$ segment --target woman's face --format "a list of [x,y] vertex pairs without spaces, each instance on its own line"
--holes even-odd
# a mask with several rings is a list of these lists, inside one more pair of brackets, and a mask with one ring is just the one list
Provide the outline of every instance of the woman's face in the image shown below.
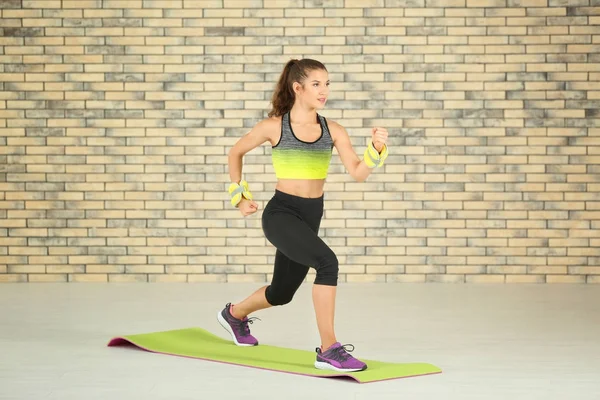
[[293,84],[296,100],[301,102],[305,106],[310,108],[321,109],[325,106],[329,93],[329,80],[327,71],[319,69],[320,70],[312,70],[307,74],[307,78],[304,80],[303,85],[297,82]]

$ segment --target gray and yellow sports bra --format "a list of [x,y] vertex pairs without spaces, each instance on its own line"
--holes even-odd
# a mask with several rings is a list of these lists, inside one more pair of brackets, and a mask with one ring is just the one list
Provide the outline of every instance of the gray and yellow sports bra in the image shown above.
[[272,162],[277,178],[282,179],[326,179],[332,155],[333,145],[333,141],[325,118],[317,114],[317,121],[321,128],[321,135],[315,142],[305,142],[296,137],[291,126],[289,112],[282,116],[281,135],[279,142],[274,146],[272,146]]

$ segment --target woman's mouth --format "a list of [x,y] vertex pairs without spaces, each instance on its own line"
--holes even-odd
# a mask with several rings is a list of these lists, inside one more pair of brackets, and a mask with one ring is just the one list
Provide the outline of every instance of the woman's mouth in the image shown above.
[[320,98],[318,99],[323,105],[325,103],[327,99],[325,98]]

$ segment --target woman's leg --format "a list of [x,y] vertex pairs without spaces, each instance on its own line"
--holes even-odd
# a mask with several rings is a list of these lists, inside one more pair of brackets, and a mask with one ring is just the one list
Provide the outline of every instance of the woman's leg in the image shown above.
[[242,319],[252,313],[259,310],[264,309],[271,307],[271,306],[266,299],[265,295],[265,291],[268,286],[263,286],[257,290],[248,297],[241,302],[236,304],[232,304],[231,313],[234,317],[238,319]]
[[321,347],[323,351],[327,350],[331,345],[337,342],[334,330],[335,304],[336,292],[336,286],[323,285],[313,284],[313,300],[317,322],[317,324],[321,339]]
[[338,259],[329,247],[308,224],[292,214],[281,212],[270,215],[268,221],[264,226],[265,233],[269,241],[290,260],[299,265],[312,267],[316,269],[317,273],[313,288],[313,300],[319,333],[321,338],[321,345],[324,350],[337,341],[334,332],[335,299],[338,273]]
[[237,318],[241,319],[250,314],[256,311],[278,305],[284,305],[289,303],[304,280],[310,267],[294,262],[287,257],[278,249],[275,255],[274,272],[271,284],[260,288],[247,298],[233,307],[232,314]]

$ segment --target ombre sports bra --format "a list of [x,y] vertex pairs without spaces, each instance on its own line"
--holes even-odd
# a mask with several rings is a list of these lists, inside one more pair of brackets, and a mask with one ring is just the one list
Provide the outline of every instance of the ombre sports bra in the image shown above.
[[291,126],[289,112],[282,116],[281,135],[279,142],[272,149],[272,160],[277,179],[326,179],[332,155],[333,143],[327,123],[325,118],[317,114],[317,121],[321,128],[321,135],[315,142],[305,142],[296,137]]

